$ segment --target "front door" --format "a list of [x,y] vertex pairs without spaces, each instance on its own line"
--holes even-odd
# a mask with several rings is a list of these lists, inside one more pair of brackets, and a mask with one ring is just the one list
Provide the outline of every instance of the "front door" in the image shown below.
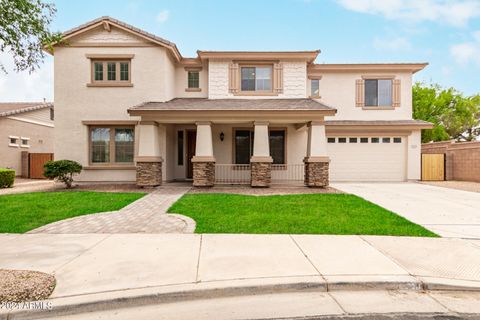
[[191,160],[194,155],[195,155],[196,141],[196,131],[192,130],[188,130],[187,133],[187,155],[187,178],[192,180],[193,176],[193,165]]

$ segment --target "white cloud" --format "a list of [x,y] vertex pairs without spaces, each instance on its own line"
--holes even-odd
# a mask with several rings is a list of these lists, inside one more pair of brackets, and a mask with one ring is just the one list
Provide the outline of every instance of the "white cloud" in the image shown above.
[[161,23],[163,23],[167,21],[170,15],[170,11],[168,10],[161,10],[157,15],[156,20]]
[[467,65],[470,63],[474,63],[480,66],[480,30],[472,33],[472,40],[456,44],[450,46],[450,55],[454,58],[456,62],[462,65]]
[[383,39],[376,37],[373,41],[373,45],[375,49],[379,50],[392,51],[407,51],[411,50],[412,46],[410,42],[407,38],[403,37],[391,38],[383,38]]
[[338,3],[348,10],[364,13],[384,16],[388,19],[395,20],[417,22],[427,21],[436,22],[443,22],[453,26],[461,27],[466,25],[472,19],[480,17],[480,1],[476,0],[337,0]]
[[2,53],[0,56],[0,61],[7,70],[8,74],[4,74],[3,71],[0,71],[0,97],[1,101],[42,101],[44,97],[48,101],[53,101],[53,58],[48,56],[47,57],[44,64],[35,72],[30,75],[27,71],[16,73],[13,69],[13,59],[6,53]]

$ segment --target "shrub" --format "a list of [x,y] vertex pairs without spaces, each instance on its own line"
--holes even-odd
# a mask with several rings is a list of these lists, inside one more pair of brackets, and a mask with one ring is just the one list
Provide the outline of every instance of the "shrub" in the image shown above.
[[50,179],[56,179],[57,181],[61,181],[66,184],[66,188],[71,188],[73,181],[73,175],[81,172],[82,166],[78,163],[74,161],[68,160],[59,160],[55,161],[48,161],[44,166],[44,176]]
[[15,170],[11,169],[6,169],[0,168],[0,188],[9,188],[13,186],[15,178]]

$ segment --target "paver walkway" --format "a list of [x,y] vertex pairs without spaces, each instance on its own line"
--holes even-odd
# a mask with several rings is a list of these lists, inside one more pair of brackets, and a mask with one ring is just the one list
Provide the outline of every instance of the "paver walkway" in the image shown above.
[[190,218],[182,215],[172,214],[165,214],[169,207],[192,187],[186,186],[167,186],[159,187],[153,192],[134,202],[118,211],[84,215],[52,223],[33,230],[28,233],[72,234],[101,233],[111,234],[122,233],[193,233],[195,226],[195,222]]

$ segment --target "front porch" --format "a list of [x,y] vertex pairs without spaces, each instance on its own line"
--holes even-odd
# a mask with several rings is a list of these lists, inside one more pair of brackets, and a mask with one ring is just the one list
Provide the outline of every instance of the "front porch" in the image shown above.
[[324,117],[335,114],[336,110],[310,99],[230,99],[220,100],[198,99],[175,99],[164,103],[146,103],[129,110],[130,115],[142,117],[136,131],[138,148],[135,159],[137,171],[137,185],[142,186],[158,186],[164,181],[179,181],[192,180],[195,187],[210,187],[216,184],[242,184],[254,187],[268,187],[273,184],[282,183],[294,183],[311,187],[328,187],[328,172],[329,162]]

